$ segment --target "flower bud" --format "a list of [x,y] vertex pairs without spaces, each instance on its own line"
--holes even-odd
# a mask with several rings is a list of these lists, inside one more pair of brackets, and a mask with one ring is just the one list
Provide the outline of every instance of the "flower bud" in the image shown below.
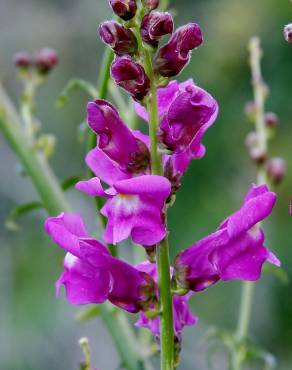
[[142,21],[141,28],[141,35],[144,42],[156,47],[158,46],[158,43],[161,37],[167,34],[172,34],[174,27],[173,19],[170,13],[152,12],[146,15],[145,15]]
[[266,158],[266,154],[261,148],[259,144],[257,133],[253,131],[254,132],[250,132],[247,136],[245,142],[247,148],[250,156],[252,160],[253,160],[257,163],[261,164],[261,163],[265,162]]
[[143,68],[140,64],[136,63],[129,57],[123,56],[125,57],[117,57],[112,64],[111,69],[111,74],[117,85],[125,90],[136,100],[142,100],[147,94],[149,90],[150,85],[150,81]]
[[55,50],[50,48],[44,48],[40,50],[34,55],[33,60],[35,66],[40,74],[46,74],[50,72],[58,63],[58,56]]
[[144,0],[144,6],[150,11],[156,9],[159,5],[159,0]]
[[253,122],[255,121],[256,111],[256,107],[254,101],[249,101],[245,104],[244,108],[244,112],[249,120]]
[[275,113],[271,112],[267,112],[265,115],[265,123],[267,127],[274,128],[278,126],[279,124],[279,119],[277,115]]
[[267,163],[266,167],[267,173],[269,177],[272,181],[274,185],[277,185],[281,183],[286,173],[286,164],[285,160],[279,157],[275,157],[271,159]]
[[161,48],[159,50],[155,58],[154,65],[155,71],[164,77],[172,77],[180,73],[190,60],[191,50],[201,45],[202,41],[202,33],[200,28],[198,24],[194,23],[190,23],[177,29],[175,33],[172,36],[167,44]]
[[137,7],[136,0],[110,0],[110,4],[115,14],[117,15],[124,20],[127,21],[131,19],[135,16],[137,9]]
[[127,54],[131,55],[137,53],[137,39],[132,31],[124,27],[115,21],[106,21],[101,24],[99,28],[99,34],[103,42],[111,47],[117,55],[121,56]]
[[288,24],[284,27],[284,28],[283,32],[285,40],[289,43],[292,44],[292,23]]
[[31,65],[31,57],[29,53],[25,51],[20,51],[15,54],[13,60],[16,67],[23,69],[28,69]]

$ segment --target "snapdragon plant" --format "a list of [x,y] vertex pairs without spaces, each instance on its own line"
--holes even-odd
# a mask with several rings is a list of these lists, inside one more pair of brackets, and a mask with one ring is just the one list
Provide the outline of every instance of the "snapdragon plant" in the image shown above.
[[[285,171],[285,164],[281,158],[268,158],[268,140],[276,125],[276,116],[272,113],[265,113],[264,106],[267,90],[262,78],[260,66],[261,51],[258,38],[253,38],[250,43],[250,60],[255,100],[247,105],[247,113],[256,126],[246,140],[250,155],[258,167],[258,179],[248,189],[238,210],[224,219],[214,232],[180,251],[172,262],[169,256],[171,246],[168,239],[167,212],[174,203],[183,180],[183,176],[192,160],[202,158],[207,150],[202,142],[207,131],[215,124],[219,111],[217,100],[191,79],[181,82],[174,79],[190,62],[192,51],[203,44],[202,30],[197,23],[191,23],[175,28],[172,14],[166,11],[167,2],[155,0],[109,0],[115,19],[103,22],[99,27],[100,38],[107,46],[97,88],[86,81],[72,80],[60,96],[59,103],[64,103],[70,90],[76,87],[84,89],[91,97],[87,105],[88,136],[86,161],[88,178],[71,180],[77,190],[94,199],[93,205],[104,229],[100,240],[89,234],[81,216],[67,202],[62,188],[47,162],[55,142],[51,136],[40,134],[34,111],[34,98],[38,86],[44,82],[59,60],[52,49],[44,49],[32,56],[24,52],[16,54],[15,59],[24,87],[21,109],[17,111],[4,90],[0,89],[0,129],[19,158],[26,173],[30,176],[41,200],[21,207],[14,215],[39,207],[45,207],[49,214],[44,226],[52,241],[65,251],[64,270],[56,283],[57,295],[64,286],[68,303],[75,305],[91,305],[82,315],[87,318],[100,314],[112,336],[121,358],[122,368],[135,370],[152,368],[152,352],[140,349],[144,346],[152,347],[154,341],[160,355],[160,370],[174,370],[179,364],[184,326],[194,326],[198,320],[189,307],[189,299],[219,282],[237,279],[244,281],[236,333],[230,335],[230,370],[241,370],[245,366],[250,348],[247,342],[255,280],[259,279],[265,263],[280,266],[279,260],[266,246],[262,223],[272,212],[278,195],[269,188],[280,182]],[[120,243],[130,239],[143,258],[133,265],[123,259]],[[80,342],[85,354],[85,361],[80,368],[88,370],[92,369],[87,340],[83,338]],[[138,332],[141,327],[148,328],[152,336],[142,342]],[[146,134],[135,128],[136,116],[145,121]],[[125,313],[139,315],[134,330]],[[128,94],[130,104],[126,105],[118,89],[122,89]],[[161,38],[169,35],[168,41],[161,46]],[[106,100],[109,90],[115,103]]]

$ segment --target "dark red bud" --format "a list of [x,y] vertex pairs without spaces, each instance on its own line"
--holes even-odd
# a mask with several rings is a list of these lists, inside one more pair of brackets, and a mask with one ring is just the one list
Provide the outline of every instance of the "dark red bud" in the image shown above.
[[129,54],[128,55],[136,54],[138,46],[137,45],[137,39],[132,31],[124,27],[116,21],[106,21],[101,24],[99,28],[99,34],[103,42],[111,47],[118,56]]
[[245,142],[247,148],[250,156],[252,160],[259,164],[261,164],[265,162],[267,155],[266,157],[266,152],[264,152],[259,144],[259,142],[258,137],[256,132],[250,132],[247,136]]
[[29,53],[25,51],[19,51],[21,52],[17,52],[14,56],[13,61],[16,67],[24,69],[28,69],[31,65],[32,59],[31,61],[31,57]]
[[150,11],[155,9],[158,8],[159,4],[159,0],[144,0],[144,6]]
[[137,5],[135,0],[110,0],[110,4],[115,14],[117,15],[124,20],[127,21],[131,19],[135,16],[137,9]]
[[172,34],[174,27],[173,19],[170,13],[152,12],[146,15],[145,15],[142,21],[141,28],[141,35],[144,42],[149,44],[153,46],[158,46],[158,43],[161,37],[167,34]]
[[44,48],[40,50],[33,56],[33,62],[35,66],[40,74],[46,74],[50,72],[58,63],[58,56],[55,50],[50,48]]
[[265,124],[269,127],[273,128],[278,126],[279,124],[279,119],[277,115],[275,113],[271,112],[267,112],[265,115]]
[[136,100],[142,100],[147,94],[149,90],[150,86],[150,80],[146,74],[144,69],[140,64],[136,63],[129,57],[123,56],[125,57],[117,57],[113,63],[111,67],[111,73],[113,78],[117,84],[125,90]]
[[292,44],[292,23],[288,24],[284,27],[284,28],[283,32],[285,40],[289,43]]
[[275,157],[271,159],[267,163],[266,167],[267,173],[269,177],[272,181],[274,185],[277,185],[281,183],[286,173],[286,164],[285,160],[279,157]]
[[179,28],[172,36],[167,44],[161,48],[159,50],[155,58],[154,63],[155,71],[164,77],[172,77],[180,73],[190,60],[191,51],[201,45],[202,41],[202,33],[200,28],[198,24],[194,23],[190,23],[186,25]]

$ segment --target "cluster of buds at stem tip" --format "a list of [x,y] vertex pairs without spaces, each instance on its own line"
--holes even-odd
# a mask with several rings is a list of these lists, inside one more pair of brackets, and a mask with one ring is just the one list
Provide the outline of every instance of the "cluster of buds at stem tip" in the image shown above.
[[145,15],[142,21],[141,26],[141,35],[144,42],[154,47],[157,47],[159,41],[162,36],[172,33],[174,28],[174,24],[172,16],[170,13],[164,12],[165,13],[155,11]]
[[110,0],[110,4],[115,14],[124,20],[127,21],[131,19],[135,16],[137,11],[137,7],[136,0]]
[[285,40],[289,43],[292,44],[292,23],[288,23],[290,24],[287,24],[284,28],[283,32]]
[[44,48],[31,55],[27,51],[22,51],[15,54],[14,59],[14,63],[17,68],[21,71],[25,71],[26,72],[33,68],[37,73],[41,75],[47,75],[58,63],[58,56],[55,50],[50,48]]
[[129,93],[135,100],[140,101],[146,96],[149,90],[150,86],[150,81],[148,77],[145,72],[144,68],[139,64],[134,62],[130,57],[125,56],[121,57],[117,57],[112,64],[111,69],[111,74],[117,85],[119,86]]
[[110,46],[116,54],[120,56],[125,55],[132,55],[137,53],[138,46],[136,38],[134,34],[131,30],[126,28],[117,22],[115,21],[107,21],[102,23],[99,27],[99,33],[100,37],[104,43]]
[[170,39],[168,43],[159,49],[154,61],[154,66],[156,73],[157,73],[164,77],[172,77],[179,74],[182,70],[188,63],[190,59],[192,50],[198,47],[202,44],[202,33],[200,28],[198,24],[194,23],[190,23],[177,29]]

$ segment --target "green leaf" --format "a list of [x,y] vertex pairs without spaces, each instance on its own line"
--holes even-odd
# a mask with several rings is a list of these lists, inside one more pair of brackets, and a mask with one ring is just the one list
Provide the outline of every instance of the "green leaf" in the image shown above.
[[100,315],[101,313],[101,311],[100,306],[96,305],[90,307],[79,311],[75,316],[76,320],[83,321],[89,320],[94,318]]
[[64,180],[61,185],[62,189],[65,191],[71,188],[71,187],[75,186],[76,183],[81,180],[81,176],[75,175],[72,176]]
[[18,231],[19,227],[16,221],[18,218],[34,210],[38,209],[43,208],[43,204],[39,201],[35,201],[20,205],[11,210],[11,211],[6,220],[5,224],[6,228],[10,230],[11,231]]

